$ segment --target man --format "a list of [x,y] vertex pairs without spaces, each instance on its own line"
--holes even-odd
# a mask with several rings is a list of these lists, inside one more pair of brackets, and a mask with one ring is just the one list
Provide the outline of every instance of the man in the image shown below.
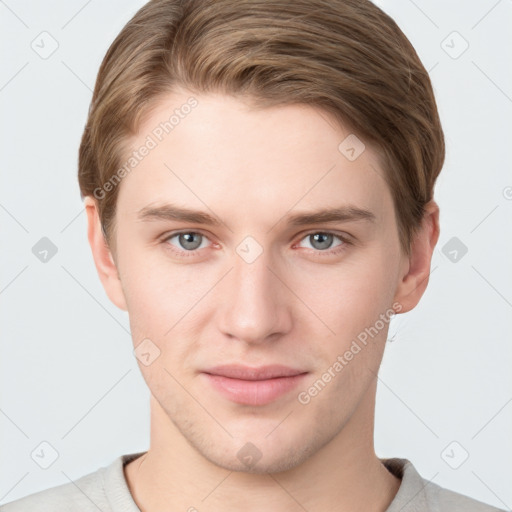
[[394,22],[374,5],[366,1],[156,0],[142,8],[115,39],[100,69],[80,149],[79,178],[88,218],[88,237],[100,279],[111,301],[129,314],[135,353],[151,395],[151,440],[149,451],[121,456],[109,466],[72,483],[41,492],[4,506],[2,510],[133,511],[262,511],[491,511],[496,509],[423,480],[408,460],[378,458],[374,452],[373,429],[377,376],[392,315],[413,310],[427,287],[432,254],[439,235],[439,211],[432,192],[444,158],[444,141],[430,80],[413,48]]

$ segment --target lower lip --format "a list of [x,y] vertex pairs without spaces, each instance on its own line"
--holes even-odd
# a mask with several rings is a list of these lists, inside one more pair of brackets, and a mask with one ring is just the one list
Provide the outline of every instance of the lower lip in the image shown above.
[[204,373],[213,387],[222,394],[232,401],[236,403],[255,406],[264,405],[273,401],[297,387],[307,374],[305,373],[288,377],[282,377],[263,380],[247,380],[235,379],[222,376]]

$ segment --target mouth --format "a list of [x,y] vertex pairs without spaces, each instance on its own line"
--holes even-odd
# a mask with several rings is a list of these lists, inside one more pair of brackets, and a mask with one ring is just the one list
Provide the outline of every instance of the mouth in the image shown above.
[[257,368],[235,365],[226,365],[211,368],[202,372],[209,384],[219,393],[234,403],[257,406],[265,405],[276,400],[296,388],[309,372],[279,365],[266,366]]

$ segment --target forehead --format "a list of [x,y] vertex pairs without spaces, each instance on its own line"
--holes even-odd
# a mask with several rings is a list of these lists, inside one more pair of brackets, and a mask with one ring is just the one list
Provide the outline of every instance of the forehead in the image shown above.
[[334,120],[327,112],[311,106],[295,104],[256,109],[240,99],[222,94],[194,95],[181,90],[165,97],[146,115],[136,135],[129,140],[125,160],[133,159],[133,151],[138,152],[138,160],[123,179],[119,193],[118,206],[130,213],[151,205],[171,203],[226,215],[232,218],[235,211],[238,219],[271,220],[291,209],[304,210],[348,204],[372,211],[381,219],[392,206],[392,199],[384,179],[377,153],[366,143]]

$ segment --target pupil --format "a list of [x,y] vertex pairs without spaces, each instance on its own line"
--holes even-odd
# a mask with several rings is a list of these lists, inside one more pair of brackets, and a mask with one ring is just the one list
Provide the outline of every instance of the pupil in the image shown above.
[[[313,235],[312,236],[312,237],[314,241],[313,246],[319,249],[325,249],[329,248],[332,243],[332,235],[325,233],[318,233]],[[317,246],[314,245],[316,244]]]
[[[186,249],[193,250],[199,247],[201,243],[200,236],[202,236],[194,233],[183,233],[181,234],[180,235],[180,244]],[[197,235],[198,240],[194,241],[193,240],[196,235]]]

